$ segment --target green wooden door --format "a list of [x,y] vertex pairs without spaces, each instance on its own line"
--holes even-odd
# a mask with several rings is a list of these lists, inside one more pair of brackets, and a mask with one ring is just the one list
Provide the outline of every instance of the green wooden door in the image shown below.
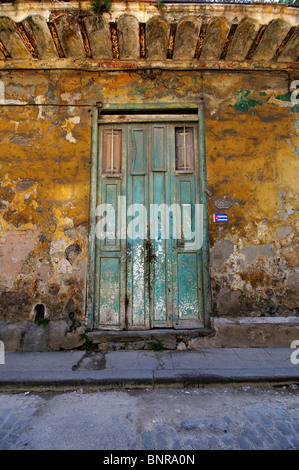
[[[116,236],[103,239],[97,238],[96,247],[94,327],[116,329],[181,328],[203,327],[202,262],[201,247],[190,245],[193,233],[200,228],[196,216],[196,205],[200,205],[199,183],[198,126],[193,122],[132,122],[121,125],[117,123],[101,125],[99,131],[98,203],[99,229]],[[107,222],[106,218],[111,206],[115,215],[114,222]],[[189,224],[186,231],[182,226],[186,219]]]

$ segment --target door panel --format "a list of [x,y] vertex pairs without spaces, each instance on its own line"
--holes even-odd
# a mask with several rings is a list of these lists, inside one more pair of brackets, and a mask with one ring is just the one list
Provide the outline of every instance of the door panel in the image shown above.
[[167,215],[167,208],[170,203],[170,179],[167,170],[169,167],[169,151],[168,126],[162,125],[148,124],[148,131],[150,136],[149,159],[150,167],[152,170],[148,175],[149,179],[150,227],[150,232],[149,251],[148,255],[150,266],[150,315],[152,327],[167,327],[171,326],[171,322],[170,315],[172,311],[172,289],[171,268],[170,257],[171,259],[171,241],[167,235],[166,231]]
[[197,261],[197,257],[196,253],[186,253],[178,252],[178,287],[179,309],[178,320],[196,320],[198,316],[199,307],[198,296]]
[[167,171],[167,143],[166,126],[159,125],[161,126],[153,125],[155,126],[151,126],[152,136],[152,157],[151,159],[152,163],[151,167],[153,171]]
[[146,129],[142,128],[131,128],[131,132],[132,144],[131,152],[133,152],[132,161],[131,174],[134,175],[142,174],[142,175],[146,174],[147,169],[146,168],[146,152],[147,148],[146,135]]
[[[156,228],[154,231],[154,236],[151,240],[151,250],[153,254],[150,267],[151,275],[152,311],[153,317],[153,326],[158,327],[163,327],[168,326],[168,314],[171,310],[171,279],[168,281],[167,272],[170,268],[169,263],[169,257],[171,252],[170,239],[165,238],[166,220],[166,214],[163,209],[156,212],[157,220]],[[169,204],[168,177],[167,173],[163,172],[153,172],[151,180],[152,187],[151,196],[151,203],[158,207],[164,205]]]
[[121,322],[121,297],[120,268],[120,257],[102,257],[100,263],[100,294],[99,317],[99,323],[106,326],[118,326]]
[[[147,164],[147,150],[148,144],[147,125],[128,125],[128,171],[127,194],[127,225],[128,229],[127,238],[127,315],[129,329],[141,329],[150,327],[149,313],[149,268],[146,258],[146,241],[148,228],[147,221],[143,219],[142,207],[146,212],[148,209],[148,187]],[[130,211],[133,204],[140,206],[138,211]],[[142,230],[147,232],[142,234],[138,238],[138,233]]]
[[[119,205],[119,196],[126,196],[126,166],[121,163],[126,161],[127,144],[126,139],[126,126],[101,126],[99,134],[99,144],[97,204],[98,208],[105,204],[113,206],[114,218],[111,223],[105,224],[107,213],[103,210],[96,214],[100,217],[96,227],[96,241],[95,280],[94,319],[94,326],[106,329],[125,329],[126,291],[126,240],[120,238],[120,232],[125,222],[122,218]],[[103,231],[110,237],[99,238],[99,233]]]
[[[107,225],[106,232],[110,234],[109,230],[111,230],[111,237],[101,240],[101,251],[120,251],[121,248],[120,243],[120,239],[117,235],[119,228],[119,216],[118,218],[119,210],[118,203],[121,192],[121,186],[122,182],[121,179],[109,179],[107,180],[103,180],[102,185],[102,203],[112,205],[115,210],[115,217],[114,221],[111,225]],[[116,236],[112,237],[113,233]]]
[[102,173],[106,175],[113,174],[121,174],[121,166],[122,144],[122,135],[123,131],[113,127],[110,129],[103,129],[103,150],[102,169]]

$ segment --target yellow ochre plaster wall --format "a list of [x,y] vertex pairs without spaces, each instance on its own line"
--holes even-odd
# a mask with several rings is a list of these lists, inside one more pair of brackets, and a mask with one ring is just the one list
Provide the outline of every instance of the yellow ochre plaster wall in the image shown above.
[[[80,71],[14,71],[0,73],[5,92],[0,112],[0,321],[34,320],[34,306],[43,304],[48,319],[74,318],[85,323],[86,286],[88,246],[91,119],[89,106],[99,101],[106,103],[185,103],[197,101],[203,92],[206,108],[206,139],[209,216],[212,314],[218,316],[294,315],[299,313],[298,183],[299,179],[299,106],[291,103],[286,74],[279,72],[250,72],[236,73],[164,71],[153,80],[141,78],[137,73],[113,72],[96,73]],[[213,213],[228,213],[228,224],[213,223]],[[214,204],[219,198],[231,204],[227,210],[218,210]],[[8,106],[16,103],[21,104],[29,103],[34,106]]]

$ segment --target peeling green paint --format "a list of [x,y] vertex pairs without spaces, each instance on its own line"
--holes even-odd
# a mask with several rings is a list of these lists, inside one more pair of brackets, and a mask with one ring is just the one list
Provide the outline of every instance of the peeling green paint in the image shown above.
[[288,92],[287,93],[280,95],[277,96],[276,99],[282,101],[291,101],[291,94],[292,93]]
[[234,108],[240,112],[246,112],[252,107],[254,107],[258,105],[262,106],[262,102],[258,100],[250,99],[248,97],[251,92],[250,90],[242,90],[237,92],[237,101],[233,106]]

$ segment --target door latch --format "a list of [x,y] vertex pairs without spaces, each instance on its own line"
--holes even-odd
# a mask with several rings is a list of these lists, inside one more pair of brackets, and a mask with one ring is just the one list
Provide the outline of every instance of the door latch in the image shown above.
[[157,256],[153,253],[153,245],[148,239],[145,244],[146,254],[146,262],[150,262],[149,263]]

